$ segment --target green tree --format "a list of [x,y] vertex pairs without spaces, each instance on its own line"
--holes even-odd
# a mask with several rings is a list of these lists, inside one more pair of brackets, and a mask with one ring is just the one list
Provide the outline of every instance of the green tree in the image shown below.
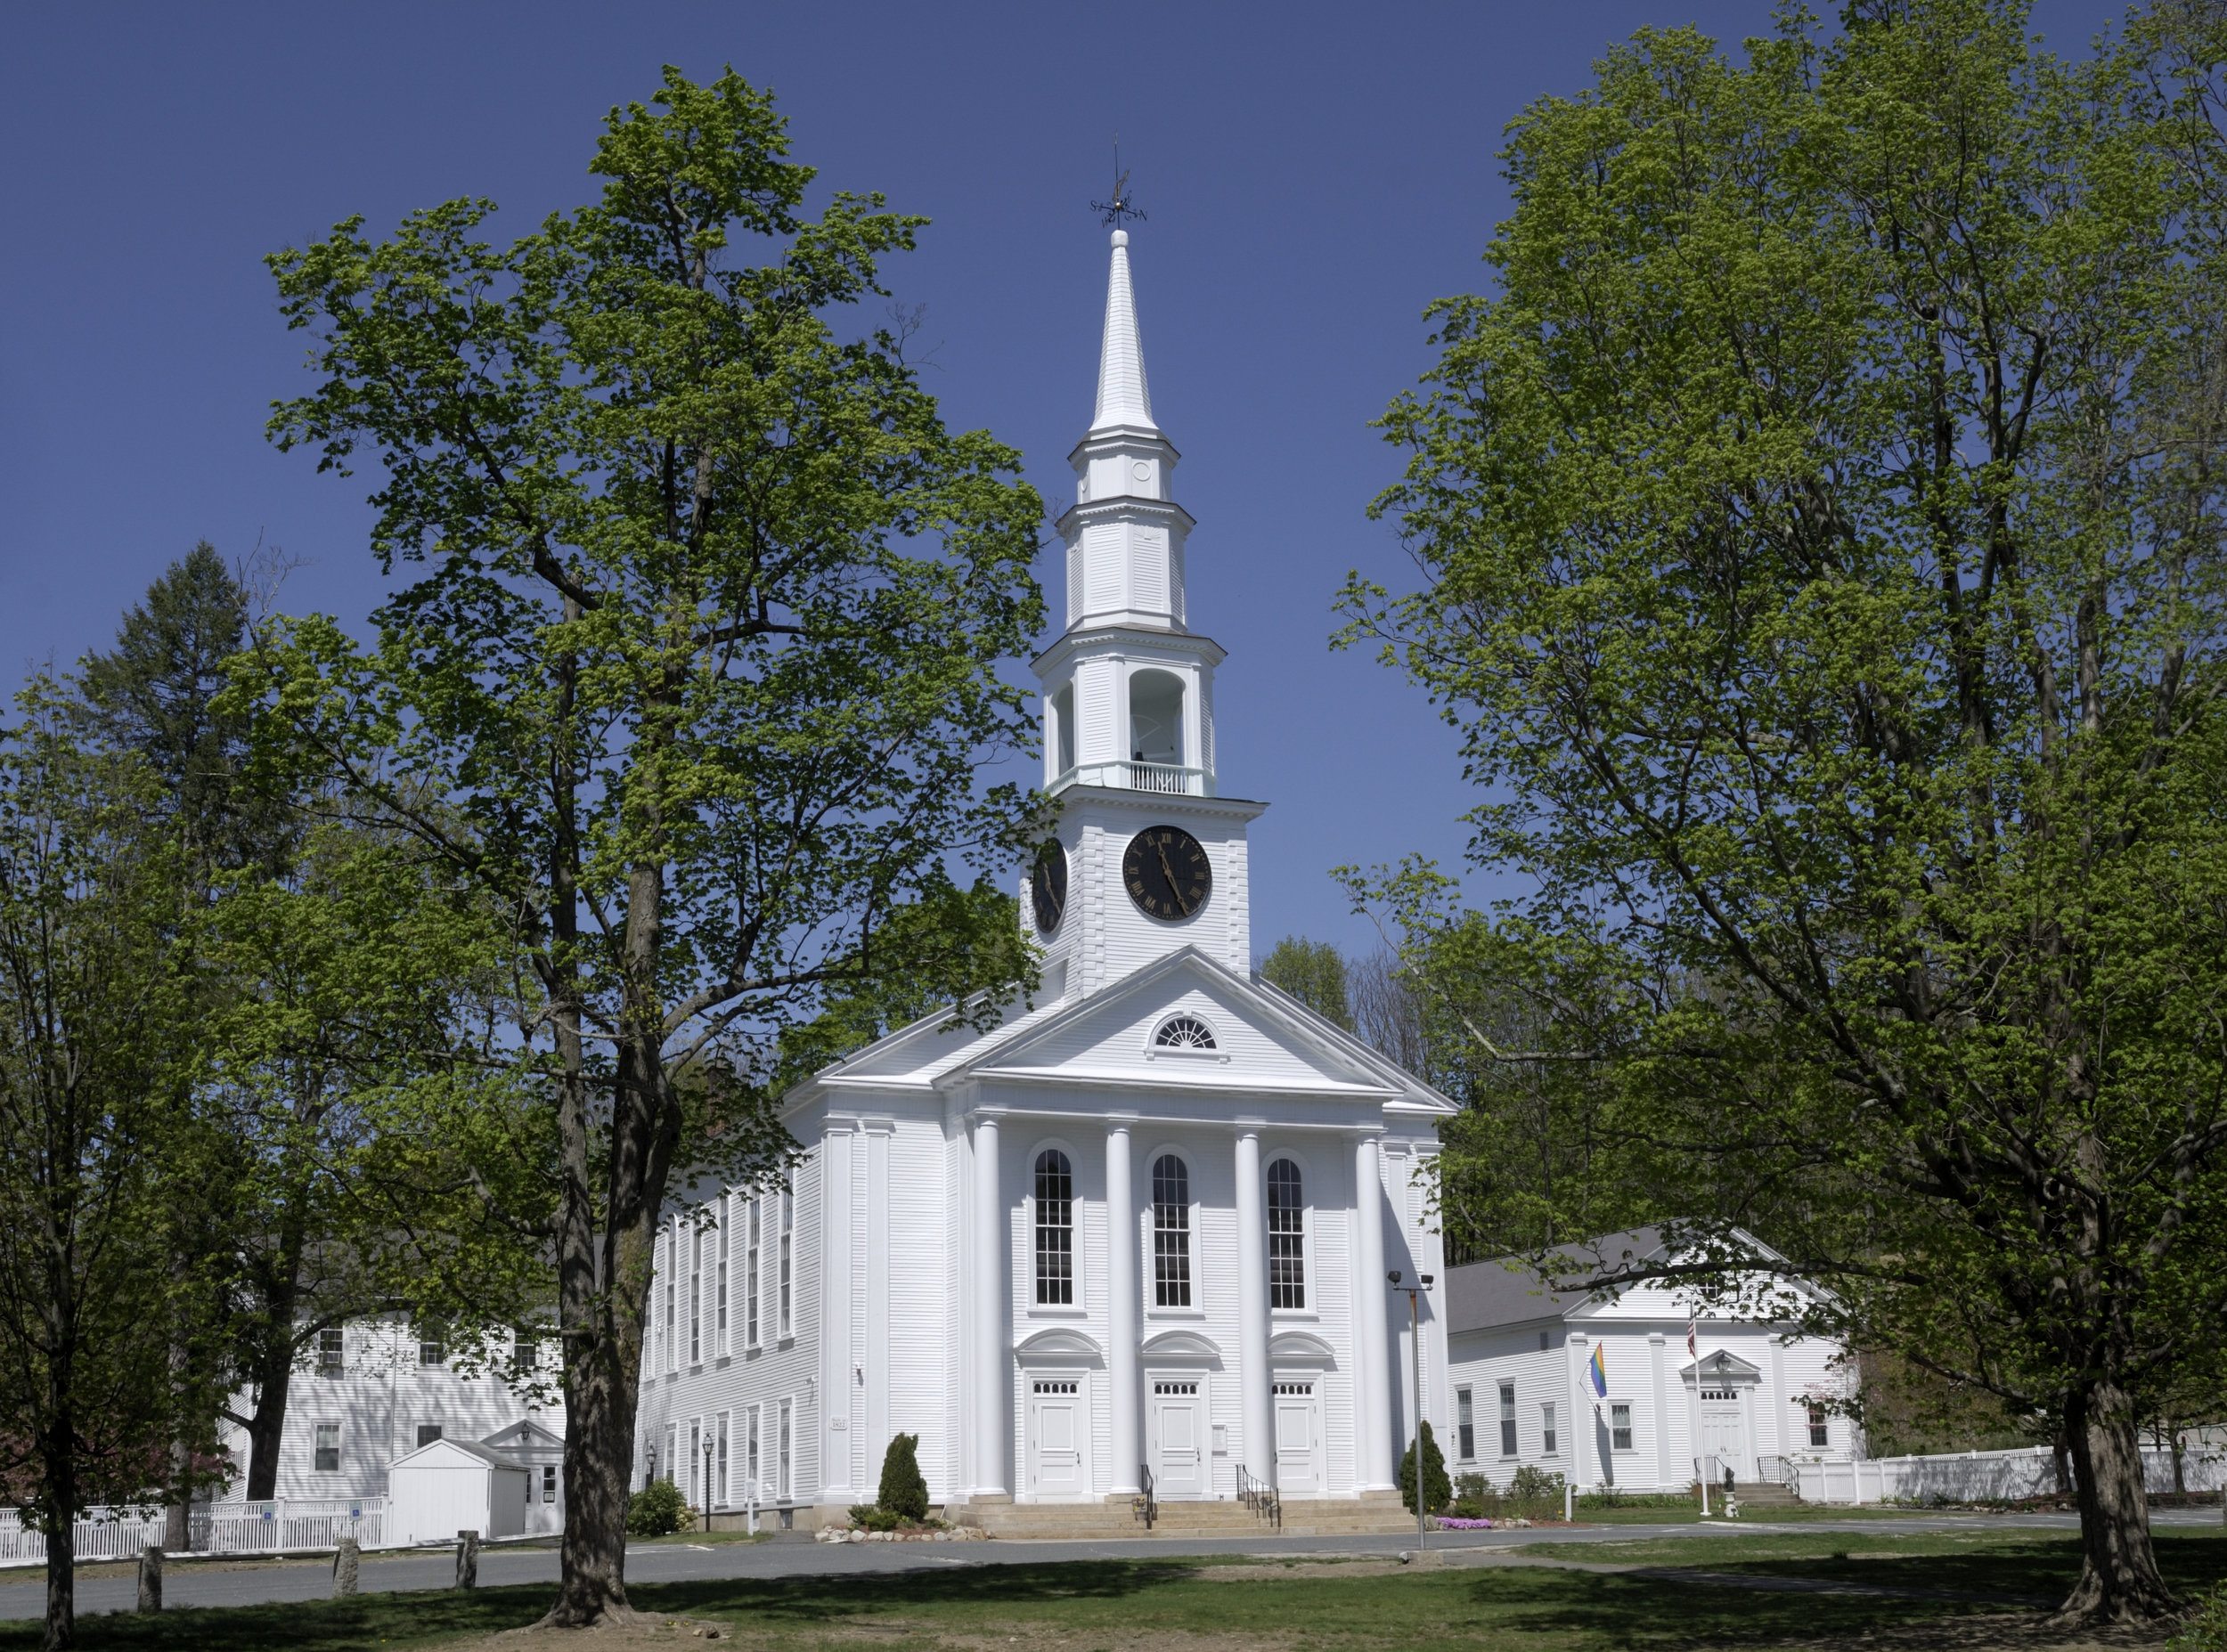
[[2150,1618],[2171,1609],[2147,1526],[2135,1427],[2177,1369],[2227,1337],[2227,790],[2219,482],[2227,401],[2218,131],[2197,116],[2217,63],[2215,8],[2182,8],[2175,49],[2150,38],[2068,65],[2031,45],[2023,6],[1970,0],[1855,4],[1829,41],[1793,16],[1733,63],[1693,31],[1648,32],[1606,57],[1586,95],[1533,104],[1504,151],[1516,206],[1489,249],[1497,291],[1436,305],[1441,356],[1424,393],[1397,403],[1385,427],[1414,457],[1377,509],[1399,517],[1426,579],[1407,599],[1356,579],[1345,596],[1355,625],[1464,715],[1481,860],[1538,881],[1495,932],[1587,956],[1594,1008],[1573,1009],[1560,1048],[1609,1087],[1616,1149],[1591,1162],[1713,1253],[1720,1286],[1744,1276],[1725,1232],[1727,1192],[1799,1271],[1831,1286],[1837,1330],[1998,1398],[2044,1436],[2063,1429],[2076,1466],[2085,1564],[2065,1610],[2082,1619]]
[[75,1644],[72,1520],[86,1506],[180,1490],[170,1449],[177,1440],[211,1453],[212,1367],[176,1363],[177,1339],[148,1331],[173,1325],[200,1282],[171,1266],[166,1176],[175,1174],[192,1078],[194,995],[179,940],[190,898],[183,856],[167,832],[151,825],[158,788],[136,761],[85,746],[56,685],[38,682],[19,699],[25,714],[0,745],[0,1472],[48,1544],[45,1646]]
[[[274,629],[248,683],[391,829],[408,834],[500,908],[531,961],[539,1004],[521,1022],[551,1120],[549,1165],[502,1213],[554,1255],[567,1423],[562,1580],[550,1622],[583,1625],[624,1606],[623,1521],[655,1230],[676,1177],[753,1181],[793,1149],[766,1103],[781,1032],[882,973],[877,938],[902,907],[950,899],[950,855],[1002,856],[1027,810],[1018,786],[979,786],[982,764],[1033,739],[1023,697],[997,674],[1040,623],[1041,597],[1029,573],[1042,506],[1002,444],[947,431],[892,332],[837,333],[922,221],[884,211],[880,198],[837,194],[816,219],[772,101],[730,73],[703,87],[669,69],[652,104],[612,110],[593,162],[603,198],[501,248],[477,239],[491,206],[461,200],[412,215],[383,243],[347,221],[326,240],[271,259],[290,323],[315,330],[316,390],[277,410],[271,434],[344,471],[360,446],[378,456],[374,553],[422,571],[382,608],[370,650],[323,619]],[[1005,994],[990,992],[968,1013],[994,1016]]]
[[928,1490],[917,1460],[918,1435],[900,1434],[893,1436],[887,1447],[878,1485],[877,1506],[883,1510],[916,1522],[926,1518],[928,1508]]
[[1343,957],[1334,944],[1286,936],[1277,944],[1261,966],[1262,976],[1335,1024],[1350,1030],[1352,1023],[1348,1004],[1347,971]]
[[[1426,1511],[1442,1510],[1453,1499],[1453,1485],[1446,1469],[1441,1449],[1438,1446],[1428,1421],[1421,1424],[1423,1470],[1423,1482]],[[1415,1465],[1416,1444],[1411,1439],[1402,1457],[1399,1470],[1399,1484],[1403,1502],[1411,1513],[1415,1511],[1416,1481]]]

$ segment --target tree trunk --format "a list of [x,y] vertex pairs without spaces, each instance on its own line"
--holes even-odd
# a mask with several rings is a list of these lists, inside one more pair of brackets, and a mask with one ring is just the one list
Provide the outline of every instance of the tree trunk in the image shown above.
[[293,1294],[290,1290],[274,1290],[265,1312],[262,1339],[252,1379],[256,1387],[256,1400],[248,1431],[250,1451],[245,1495],[249,1501],[274,1498],[295,1356],[293,1335]]
[[613,1337],[606,1331],[588,1355],[567,1363],[565,1384],[567,1415],[564,1477],[565,1522],[560,1546],[560,1580],[558,1598],[542,1621],[544,1625],[583,1627],[632,1615],[624,1584],[625,1526],[640,1366],[640,1339]]
[[2066,1418],[2074,1458],[2084,1555],[2082,1576],[2058,1612],[2060,1619],[2084,1624],[2152,1622],[2171,1614],[2178,1605],[2158,1571],[2147,1510],[2138,1431],[2127,1397],[2114,1383],[2104,1380],[2076,1395]]
[[65,1652],[75,1646],[74,1595],[74,1524],[79,1494],[76,1474],[74,1409],[68,1402],[70,1360],[57,1360],[60,1380],[50,1375],[49,1396],[52,1403],[41,1449],[47,1530],[46,1536],[46,1595],[43,1648],[45,1652]]

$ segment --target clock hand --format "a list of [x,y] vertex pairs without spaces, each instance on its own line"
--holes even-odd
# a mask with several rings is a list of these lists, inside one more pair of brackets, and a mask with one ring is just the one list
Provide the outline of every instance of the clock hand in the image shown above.
[[1155,850],[1168,884],[1171,899],[1180,913],[1187,916],[1190,909],[1185,903],[1171,864],[1166,855],[1164,845],[1156,843]]

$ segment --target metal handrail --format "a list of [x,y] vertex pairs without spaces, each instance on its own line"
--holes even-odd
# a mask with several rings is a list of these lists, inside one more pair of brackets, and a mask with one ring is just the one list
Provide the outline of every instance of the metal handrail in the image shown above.
[[1257,1517],[1281,1530],[1280,1498],[1275,1489],[1252,1477],[1245,1466],[1240,1465],[1236,1468],[1238,1501],[1252,1508]]
[[1154,1478],[1148,1465],[1140,1464],[1139,1469],[1142,1494],[1134,1501],[1133,1507],[1136,1517],[1143,1521],[1148,1530],[1152,1529],[1158,1517]]

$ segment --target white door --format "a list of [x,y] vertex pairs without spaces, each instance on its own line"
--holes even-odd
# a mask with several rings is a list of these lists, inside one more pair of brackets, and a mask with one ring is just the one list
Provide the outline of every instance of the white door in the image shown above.
[[1152,1443],[1155,1495],[1162,1498],[1202,1496],[1205,1491],[1204,1444],[1207,1429],[1203,1395],[1196,1379],[1153,1379],[1151,1400]]
[[1077,1379],[1032,1379],[1030,1405],[1030,1485],[1038,1496],[1048,1498],[1078,1497],[1087,1491],[1081,1447],[1086,1428],[1082,1385]]
[[1283,1380],[1273,1383],[1277,1460],[1277,1489],[1283,1493],[1313,1493],[1321,1490],[1321,1433],[1315,1383],[1311,1380]]
[[1732,1388],[1702,1388],[1700,1402],[1703,1472],[1718,1485],[1727,1468],[1732,1470],[1737,1482],[1745,1482],[1753,1478],[1753,1469],[1748,1456],[1743,1412],[1739,1390]]

